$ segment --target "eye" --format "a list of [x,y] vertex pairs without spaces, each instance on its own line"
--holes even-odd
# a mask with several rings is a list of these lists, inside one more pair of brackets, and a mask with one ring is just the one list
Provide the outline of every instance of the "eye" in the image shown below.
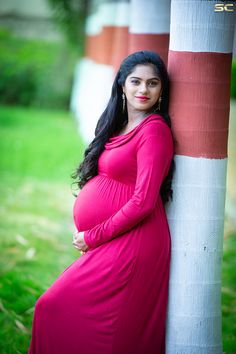
[[139,84],[139,80],[135,79],[132,79],[131,82],[132,84],[137,85]]
[[154,86],[157,86],[159,82],[160,81],[155,81],[157,80],[153,81],[155,80],[151,81],[147,84],[152,87]]

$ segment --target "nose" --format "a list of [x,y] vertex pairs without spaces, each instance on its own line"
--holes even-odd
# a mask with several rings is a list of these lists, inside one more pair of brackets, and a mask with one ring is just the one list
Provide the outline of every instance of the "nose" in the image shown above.
[[147,92],[147,86],[145,82],[143,82],[142,84],[141,82],[139,89],[140,93],[144,94],[145,93]]

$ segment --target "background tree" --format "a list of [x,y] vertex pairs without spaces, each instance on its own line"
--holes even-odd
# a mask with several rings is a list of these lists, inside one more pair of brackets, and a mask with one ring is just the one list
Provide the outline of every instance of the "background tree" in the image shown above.
[[48,0],[49,3],[54,11],[53,10],[55,20],[58,24],[62,31],[66,36],[70,43],[75,46],[79,46],[83,47],[84,45],[85,25],[85,21],[87,13],[89,1],[87,0]]

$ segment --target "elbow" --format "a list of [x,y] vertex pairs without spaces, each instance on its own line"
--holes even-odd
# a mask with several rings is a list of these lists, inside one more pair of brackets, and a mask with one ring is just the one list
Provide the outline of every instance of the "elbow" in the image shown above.
[[123,210],[123,211],[125,215],[130,217],[131,218],[135,218],[136,220],[140,220],[147,216],[153,212],[156,206],[156,198],[133,198],[128,205],[127,204]]
[[144,205],[143,204],[141,215],[142,213],[142,217],[145,217],[149,215],[154,211],[156,204],[154,203],[148,203]]

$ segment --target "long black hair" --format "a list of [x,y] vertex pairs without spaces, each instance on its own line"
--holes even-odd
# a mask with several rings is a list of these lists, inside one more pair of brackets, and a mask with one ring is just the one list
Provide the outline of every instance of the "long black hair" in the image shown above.
[[[171,121],[168,113],[169,101],[169,79],[166,67],[160,56],[154,52],[143,50],[144,51],[135,52],[124,59],[115,77],[111,92],[111,96],[105,109],[98,121],[95,130],[95,137],[85,150],[84,154],[84,158],[71,177],[78,180],[73,183],[77,184],[80,189],[93,177],[98,174],[98,160],[100,155],[105,148],[105,144],[114,133],[120,131],[128,122],[128,117],[127,107],[126,105],[124,112],[122,108],[122,95],[123,91],[122,87],[125,83],[127,76],[133,72],[134,68],[138,65],[143,65],[152,64],[153,67],[161,81],[161,85],[162,89],[160,109],[158,109],[158,102],[152,107],[152,111],[155,111],[163,117],[167,125],[171,128]],[[163,203],[165,203],[171,198],[172,200],[173,191],[171,188],[172,179],[175,168],[175,163],[173,158],[170,166],[169,173],[163,181],[161,187],[160,192]]]

